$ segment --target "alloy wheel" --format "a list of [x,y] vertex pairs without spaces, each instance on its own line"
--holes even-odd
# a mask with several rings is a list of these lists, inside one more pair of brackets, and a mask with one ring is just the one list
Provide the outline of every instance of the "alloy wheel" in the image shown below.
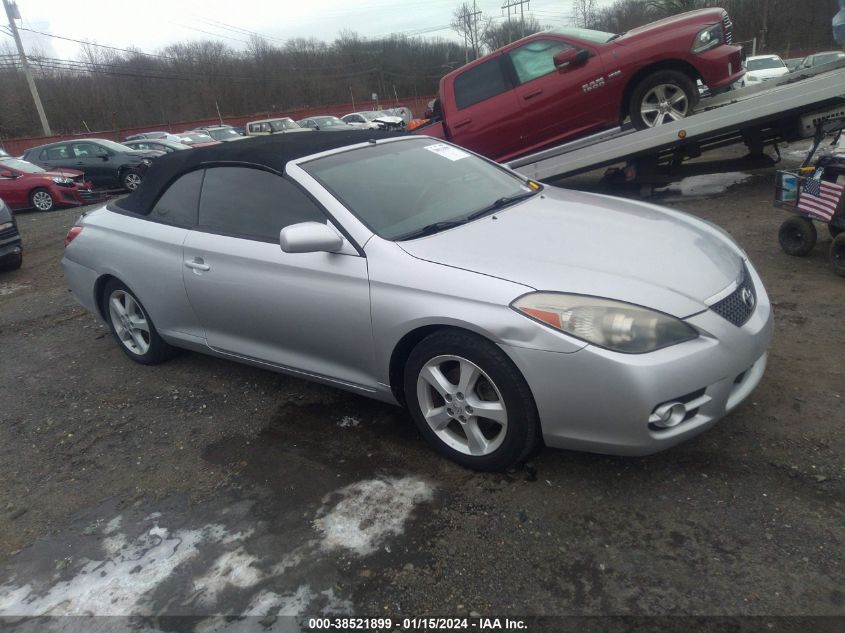
[[135,173],[129,173],[125,175],[123,180],[125,188],[130,191],[135,191],[140,185],[142,181],[141,176]]
[[687,115],[689,110],[689,99],[682,88],[674,84],[668,83],[656,85],[648,91],[641,102],[640,113],[643,120],[648,127],[653,127],[667,123],[684,119]]
[[150,326],[144,311],[132,295],[122,290],[116,290],[110,295],[108,303],[110,319],[118,338],[125,347],[134,354],[142,356],[150,350]]
[[54,204],[52,196],[47,191],[37,191],[32,196],[32,202],[35,208],[40,211],[48,211],[52,209]]
[[500,391],[490,377],[476,364],[464,358],[453,355],[440,355],[429,360],[421,369],[417,381],[417,397],[423,417],[440,440],[453,449],[467,455],[478,456],[488,455],[497,450],[505,439],[508,423],[507,409]]

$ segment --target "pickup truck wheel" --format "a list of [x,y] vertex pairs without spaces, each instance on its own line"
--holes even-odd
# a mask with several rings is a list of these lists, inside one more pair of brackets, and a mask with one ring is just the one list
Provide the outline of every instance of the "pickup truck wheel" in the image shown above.
[[39,211],[49,211],[53,209],[55,205],[52,195],[45,189],[39,188],[32,191],[29,197],[31,206]]
[[121,177],[121,183],[125,189],[131,192],[135,191],[141,184],[142,180],[141,174],[134,170],[126,170]]
[[684,119],[691,114],[698,100],[698,92],[694,81],[687,75],[679,71],[665,70],[656,72],[644,78],[635,88],[632,94],[629,110],[632,123],[636,129],[641,130]]
[[793,256],[806,256],[813,248],[817,240],[817,231],[812,221],[804,217],[798,216],[792,216],[782,223],[779,230],[779,242],[784,252]]
[[500,348],[482,337],[462,331],[441,330],[423,339],[412,351],[404,369],[404,388],[408,407],[417,426],[430,445],[441,454],[465,467],[486,471],[502,470],[522,462],[540,445],[540,425],[533,397],[524,377]]

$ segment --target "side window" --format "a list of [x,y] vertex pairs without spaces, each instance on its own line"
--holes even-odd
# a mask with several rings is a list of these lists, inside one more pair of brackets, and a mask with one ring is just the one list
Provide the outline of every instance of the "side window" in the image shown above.
[[522,84],[556,71],[552,57],[559,52],[573,47],[565,43],[554,40],[538,40],[529,43],[508,53],[514,66],[518,80]]
[[253,133],[257,132],[260,126],[257,124],[250,123],[249,126],[249,133]]
[[200,201],[199,224],[201,228],[277,243],[280,230],[286,226],[307,221],[326,222],[326,217],[318,206],[291,182],[276,174],[255,169],[238,167],[207,168]]
[[454,86],[456,104],[459,110],[465,108],[505,92],[510,88],[502,69],[501,58],[497,56],[461,74],[455,79]]
[[204,170],[197,170],[184,175],[172,183],[155,205],[150,214],[151,218],[163,223],[184,226],[196,226],[200,194]]
[[102,154],[105,150],[102,148],[91,143],[75,143],[72,147],[74,156],[78,158],[86,158],[95,157],[99,154]]
[[65,144],[48,148],[42,153],[41,158],[45,160],[60,160],[70,158],[68,148]]

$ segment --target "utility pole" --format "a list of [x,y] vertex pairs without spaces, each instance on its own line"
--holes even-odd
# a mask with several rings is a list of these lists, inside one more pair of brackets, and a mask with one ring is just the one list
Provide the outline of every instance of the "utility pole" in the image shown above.
[[18,50],[23,70],[37,111],[40,119],[44,135],[51,136],[52,134],[30,67],[24,51],[23,47],[17,27],[14,19],[21,19],[17,5],[11,0],[2,0],[8,20],[10,29]]
[[764,0],[763,4],[762,15],[762,25],[760,41],[760,48],[761,52],[765,52],[767,42],[768,20],[769,0]]
[[525,22],[524,15],[525,5],[529,5],[530,0],[505,0],[505,4],[502,5],[502,10],[507,9],[508,13],[508,23],[510,23],[510,11],[513,7],[515,13],[517,7],[519,7],[521,26],[521,37],[525,37]]

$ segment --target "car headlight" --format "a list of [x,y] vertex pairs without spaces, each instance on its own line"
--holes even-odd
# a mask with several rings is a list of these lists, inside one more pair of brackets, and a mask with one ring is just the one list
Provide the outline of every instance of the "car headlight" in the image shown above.
[[756,76],[752,75],[750,75],[747,77],[747,81],[750,82],[756,82],[760,81],[760,78]]
[[149,159],[144,158],[141,162],[142,162],[142,164],[149,166],[153,162]]
[[699,333],[685,322],[669,315],[636,305],[618,301],[590,296],[547,292],[535,292],[520,297],[511,304],[512,308],[525,315],[546,325],[592,344],[618,352],[636,354],[650,352],[696,338]]
[[53,177],[52,180],[55,183],[61,185],[68,185],[73,183],[73,180],[69,178],[61,177]]
[[699,32],[693,42],[692,49],[692,53],[701,53],[711,49],[723,43],[724,37],[723,27],[721,23],[707,28]]
[[0,231],[2,231],[10,228],[13,226],[13,222],[8,222],[0,224]]

